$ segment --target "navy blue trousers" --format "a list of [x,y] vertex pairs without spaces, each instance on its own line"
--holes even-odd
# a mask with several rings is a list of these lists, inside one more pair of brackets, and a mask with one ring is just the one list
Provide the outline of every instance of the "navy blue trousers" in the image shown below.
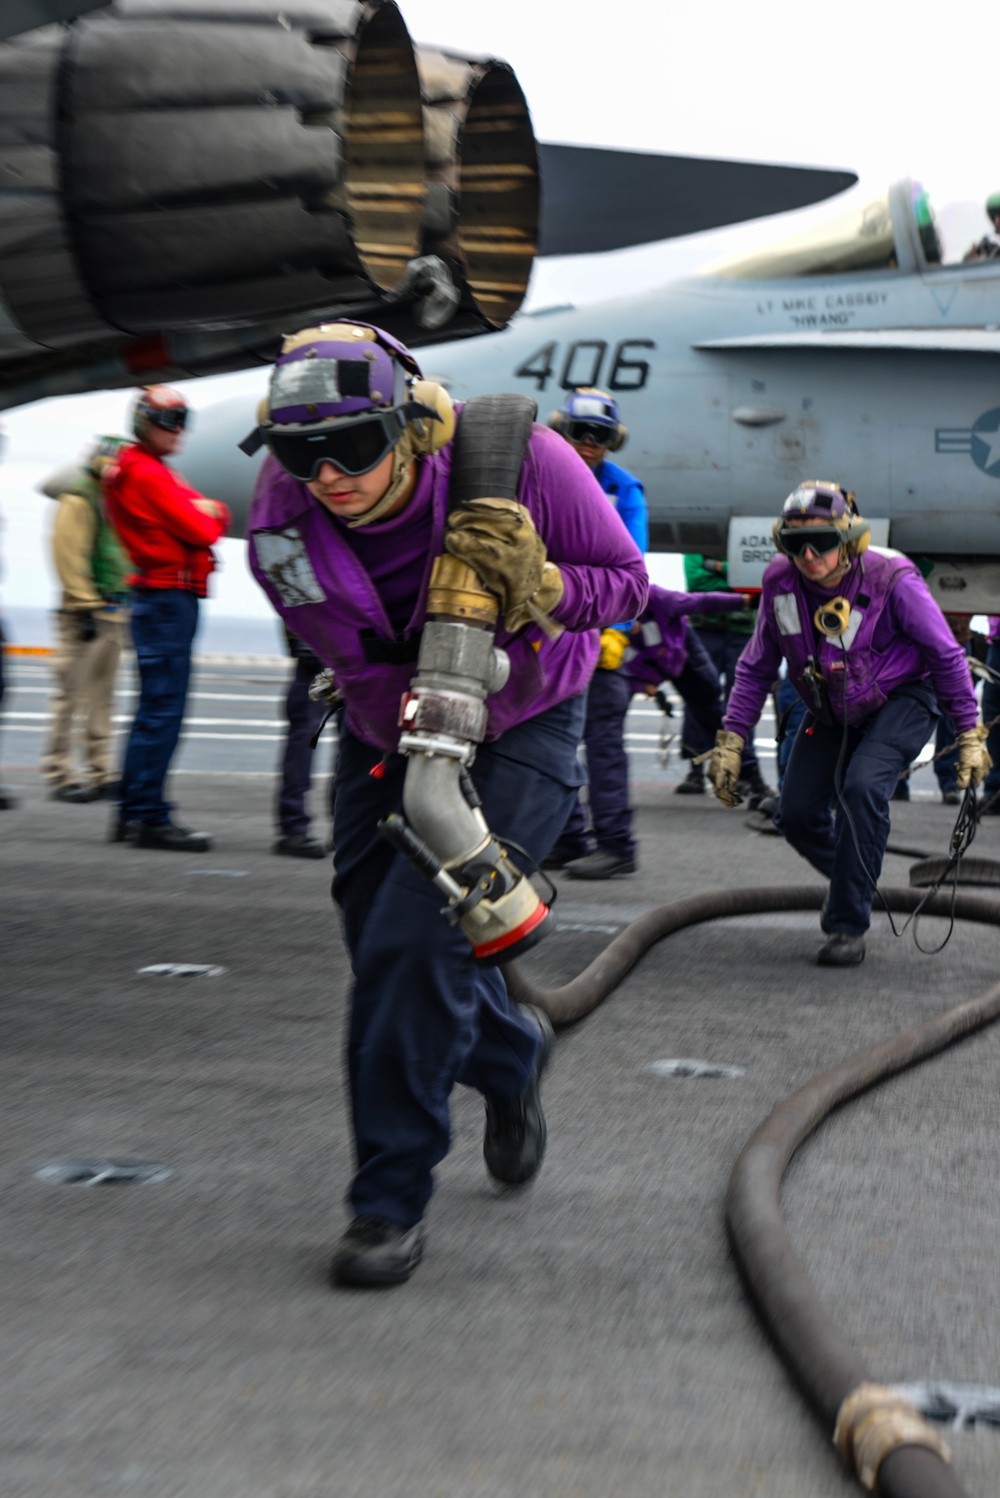
[[191,591],[176,589],[136,589],[130,620],[140,679],[139,700],[122,767],[122,818],[153,824],[169,821],[171,806],[164,796],[164,782],[180,736],[189,685],[192,647],[198,620],[198,596]]
[[718,670],[693,627],[687,624],[685,635],[686,659],[681,672],[671,680],[685,705],[685,723],[690,719],[698,724],[707,745],[714,745],[716,733],[722,726],[723,701]]
[[[340,907],[355,979],[349,1025],[347,1058],[357,1169],[347,1197],[352,1213],[409,1226],[422,1218],[433,1189],[432,1172],[450,1148],[450,1094],[457,1081],[495,1098],[517,1096],[531,1079],[538,1047],[537,1031],[510,1000],[500,971],[476,967],[467,938],[442,918],[443,895],[377,833],[377,821],[400,807],[406,762],[400,755],[388,756],[381,779],[370,774],[380,755],[344,728],[341,733],[334,803],[335,872],[332,895]],[[472,773],[491,831],[523,845],[536,860],[546,855],[565,819],[580,782],[576,752],[583,726],[583,699],[577,696],[519,725],[478,751]]]
[[586,749],[589,817],[578,797],[557,843],[558,851],[568,856],[590,852],[593,845],[625,858],[635,858],[636,846],[632,831],[633,813],[629,796],[629,765],[624,736],[625,722],[632,695],[632,684],[622,671],[596,668],[588,688],[583,743]]
[[[702,628],[692,630],[715,667],[717,681],[722,683],[723,702],[727,704],[732,687],[737,663],[751,636],[733,633],[729,630],[715,630]],[[684,755],[692,759],[714,746],[714,735],[707,732],[693,712],[686,709],[682,731]],[[745,775],[759,769],[751,734],[742,754],[741,768]]]
[[[983,796],[988,798],[1000,792],[1000,722],[988,732],[987,749],[993,761],[993,766],[982,787]],[[1000,684],[987,679],[984,682],[982,697],[982,717],[984,724],[988,724],[1000,715]],[[985,663],[995,671],[1000,672],[1000,641],[990,642]]]
[[[845,729],[818,723],[807,713],[794,740],[782,785],[777,825],[789,844],[830,881],[824,931],[859,936],[869,928],[872,904],[890,830],[889,803],[900,775],[928,741],[938,714],[931,688],[916,682],[895,694],[874,714],[856,727]],[[835,777],[842,752],[842,801],[836,796]]]
[[281,777],[275,805],[276,820],[281,833],[286,836],[302,835],[309,832],[310,819],[306,804],[306,798],[310,788],[314,755],[312,740],[321,725],[328,710],[328,704],[311,701],[308,690],[317,669],[314,657],[296,658],[295,670],[287,691],[285,706],[287,729],[280,769]]

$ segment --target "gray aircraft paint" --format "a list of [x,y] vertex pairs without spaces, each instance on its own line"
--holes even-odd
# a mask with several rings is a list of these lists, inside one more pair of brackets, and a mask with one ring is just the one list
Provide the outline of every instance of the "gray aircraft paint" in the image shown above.
[[[457,401],[488,391],[518,391],[536,397],[541,421],[563,402],[567,389],[591,383],[613,390],[630,434],[620,460],[643,481],[649,507],[652,550],[728,553],[731,521],[774,516],[786,493],[804,477],[834,478],[857,492],[861,513],[888,523],[888,544],[910,555],[966,559],[962,582],[949,564],[947,586],[932,572],[930,584],[946,606],[959,594],[963,612],[1000,612],[1000,577],[992,563],[1000,556],[1000,262],[928,264],[913,245],[916,229],[893,218],[900,267],[761,280],[706,273],[651,293],[583,308],[565,306],[523,314],[500,334],[438,346],[421,356],[427,376],[441,379]],[[239,400],[203,412],[184,455],[184,470],[193,483],[228,502],[244,517],[254,474],[249,460],[224,456],[253,424],[253,402]],[[889,194],[897,207],[911,189],[900,183]]]

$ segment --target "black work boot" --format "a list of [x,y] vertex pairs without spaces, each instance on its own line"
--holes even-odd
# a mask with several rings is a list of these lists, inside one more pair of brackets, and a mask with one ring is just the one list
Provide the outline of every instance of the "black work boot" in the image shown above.
[[403,1283],[421,1261],[424,1243],[424,1231],[422,1222],[406,1229],[378,1218],[358,1217],[351,1223],[336,1248],[331,1267],[331,1280],[338,1285],[379,1287]]
[[817,954],[817,964],[826,966],[846,967],[859,965],[865,958],[865,940],[863,935],[854,936],[841,933],[834,933],[829,936]]
[[759,811],[765,799],[774,795],[772,788],[767,785],[760,772],[759,767],[755,766],[739,781],[738,790],[741,797],[746,800],[750,811]]
[[51,793],[51,799],[71,804],[87,804],[102,798],[99,788],[87,786],[77,783],[71,783],[57,787]]
[[565,871],[570,877],[578,879],[599,880],[624,875],[634,874],[637,869],[636,859],[604,849],[598,849],[593,852],[569,862],[565,866]]
[[274,854],[307,859],[322,859],[326,857],[325,845],[307,833],[283,834],[274,844],[272,850]]
[[150,849],[160,849],[193,852],[206,852],[212,847],[212,839],[207,833],[191,830],[168,821],[161,823],[136,823],[134,834],[126,833],[127,838],[136,847]]
[[674,793],[683,795],[706,794],[705,776],[703,766],[691,764],[688,772],[684,779],[674,787]]
[[522,1093],[512,1098],[486,1099],[486,1123],[483,1152],[488,1171],[495,1180],[510,1187],[525,1184],[535,1176],[543,1160],[547,1137],[547,1129],[540,1099],[540,1082],[554,1048],[555,1036],[547,1016],[534,1006],[520,1005],[519,1009],[537,1025],[541,1041],[532,1078]]

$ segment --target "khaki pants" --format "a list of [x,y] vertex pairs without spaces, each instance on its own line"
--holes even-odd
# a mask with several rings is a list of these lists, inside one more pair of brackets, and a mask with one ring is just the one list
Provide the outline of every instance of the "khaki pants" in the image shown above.
[[[53,663],[55,682],[51,721],[40,767],[46,780],[55,787],[79,783],[100,787],[118,780],[118,771],[113,762],[112,709],[115,678],[128,623],[128,610],[94,614],[98,632],[94,640],[84,643],[79,639],[80,615],[62,611],[55,613],[58,641]],[[85,769],[81,772],[75,767],[73,751],[73,727],[75,718],[82,719]]]

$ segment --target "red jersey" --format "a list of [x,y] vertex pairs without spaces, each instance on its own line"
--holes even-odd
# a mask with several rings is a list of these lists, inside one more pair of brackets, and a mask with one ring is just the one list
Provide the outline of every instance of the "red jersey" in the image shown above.
[[149,588],[176,588],[191,591],[202,597],[206,595],[208,578],[216,563],[210,546],[230,529],[231,518],[226,508],[224,521],[203,512],[192,502],[203,497],[139,442],[123,451],[107,475],[104,486],[109,517],[135,569],[128,580],[131,585]]

